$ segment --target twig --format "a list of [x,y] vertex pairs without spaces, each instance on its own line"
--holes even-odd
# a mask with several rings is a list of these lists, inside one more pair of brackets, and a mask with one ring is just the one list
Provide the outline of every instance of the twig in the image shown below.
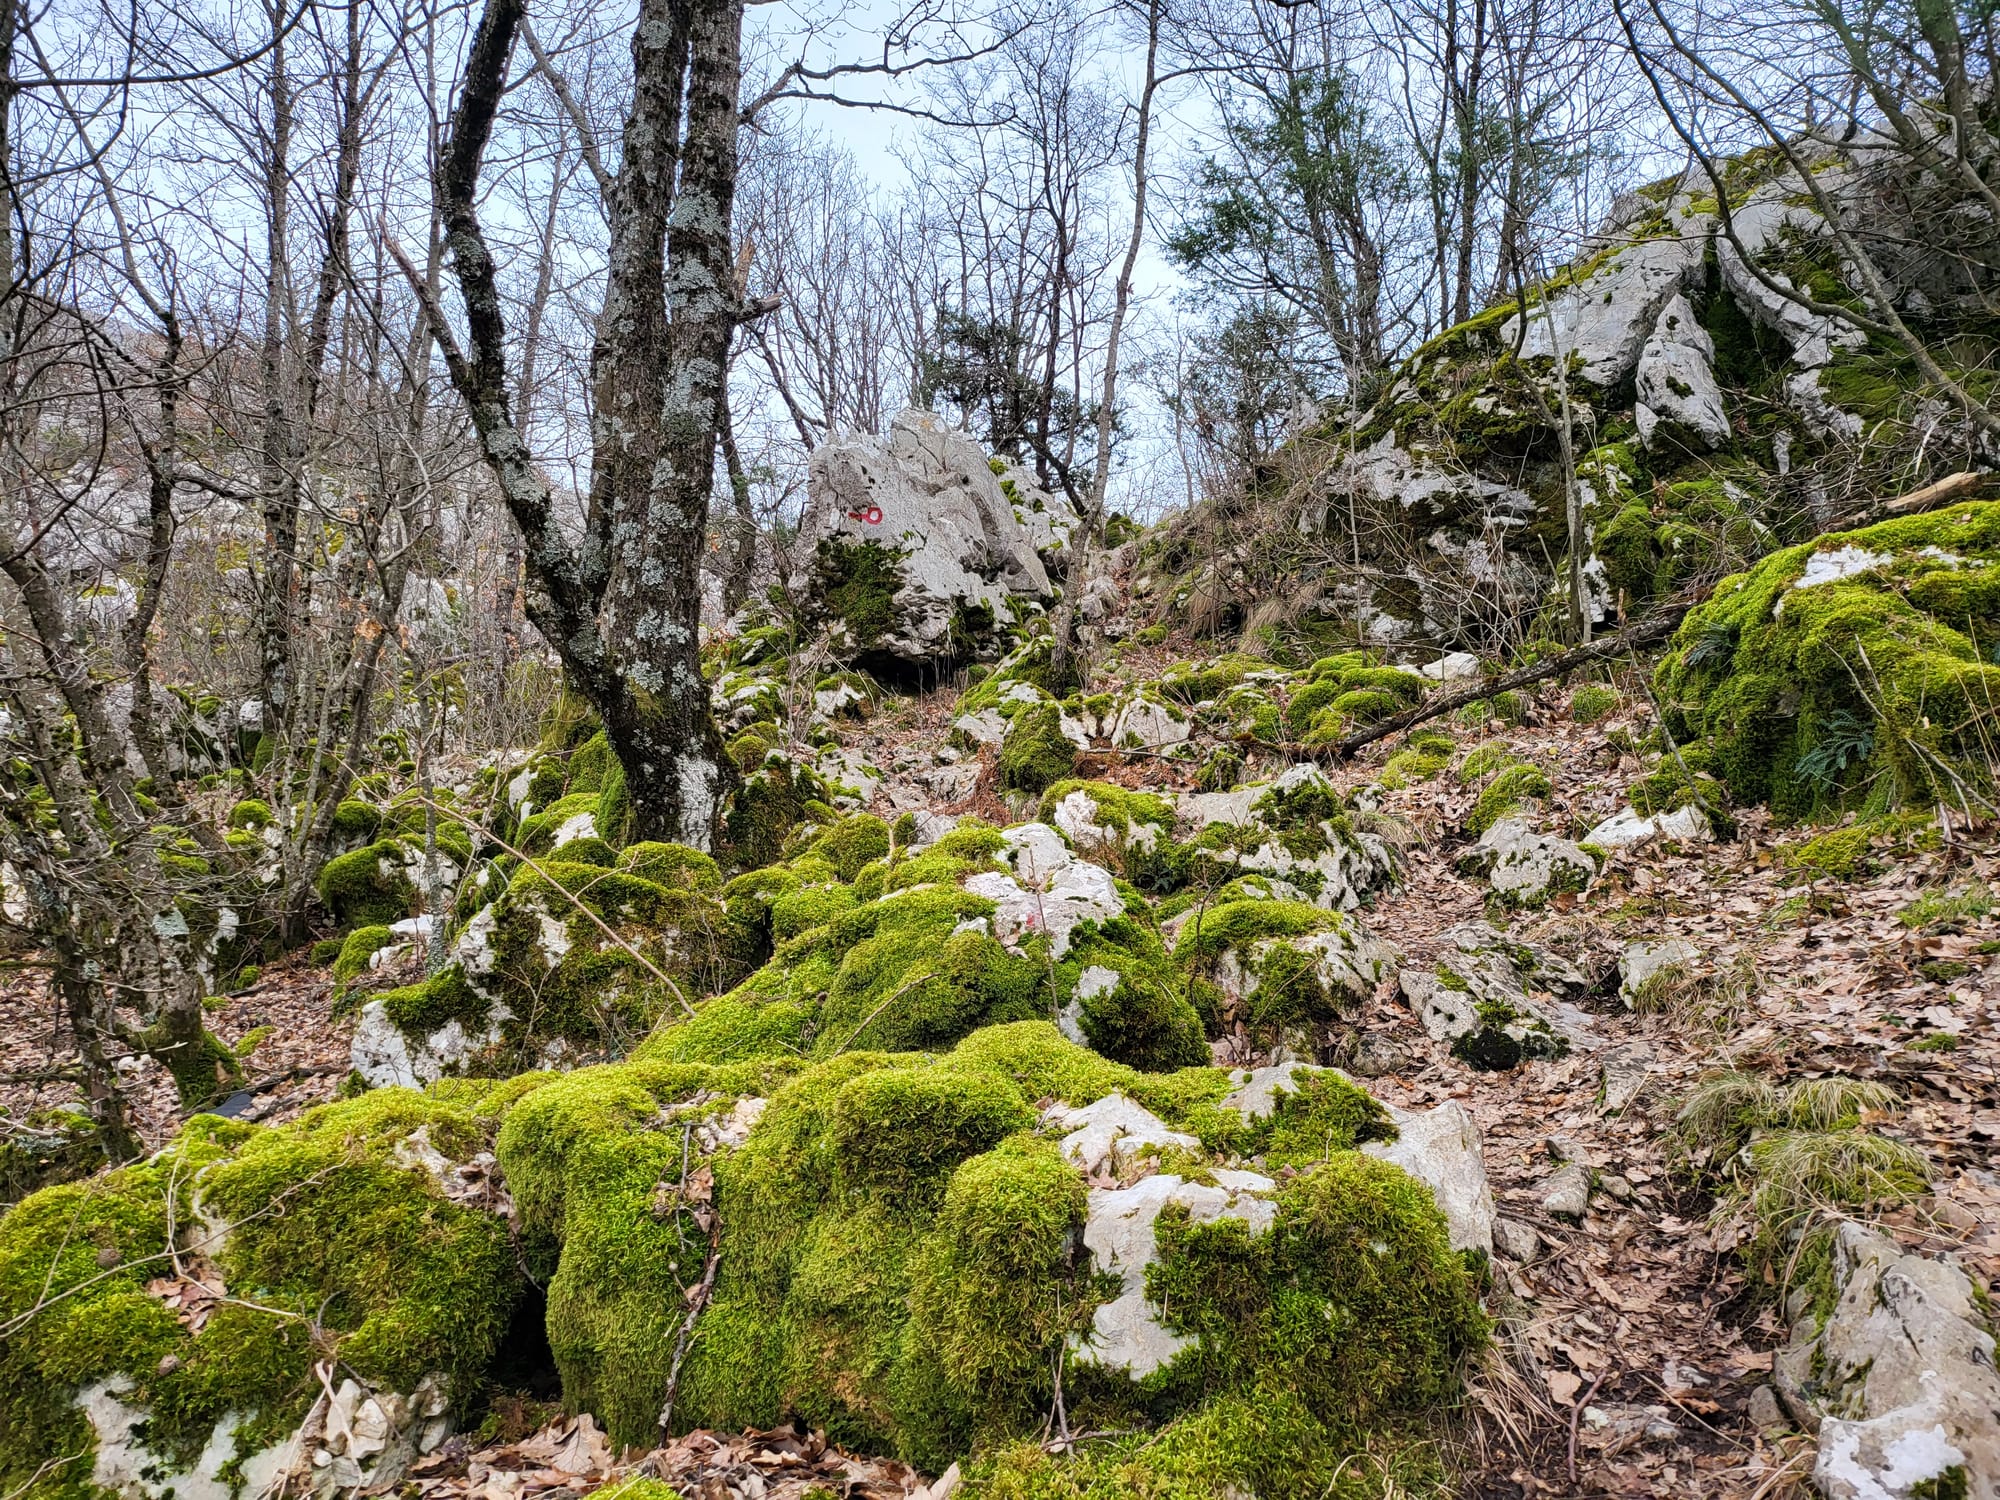
[[715,1212],[711,1221],[710,1246],[701,1281],[688,1293],[689,1309],[679,1331],[670,1367],[666,1393],[658,1424],[663,1434],[670,1434],[672,1418],[682,1366],[694,1328],[710,1297],[719,1264],[721,1219],[720,1212]]
[[1569,1423],[1567,1449],[1567,1471],[1569,1482],[1573,1488],[1578,1479],[1577,1452],[1580,1423],[1583,1411],[1605,1383],[1612,1372],[1608,1369],[1598,1375],[1573,1407]]
[[1699,601],[1694,599],[1678,599],[1658,605],[1644,617],[1616,633],[1560,653],[1544,661],[1452,692],[1440,693],[1413,708],[1347,736],[1330,746],[1316,748],[1313,753],[1345,760],[1365,746],[1456,709],[1504,692],[1555,677],[1581,666],[1626,654],[1637,646],[1653,644],[1668,637]]

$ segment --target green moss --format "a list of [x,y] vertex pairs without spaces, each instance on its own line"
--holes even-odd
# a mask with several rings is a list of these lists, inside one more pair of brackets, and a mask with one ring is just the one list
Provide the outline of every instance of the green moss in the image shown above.
[[874,650],[894,625],[894,597],[901,584],[901,554],[876,542],[845,543],[829,538],[820,542],[814,559],[818,596],[832,615],[845,625],[855,649],[864,653]]
[[371,957],[378,951],[393,944],[396,940],[394,933],[386,925],[374,925],[357,929],[348,935],[333,963],[332,974],[336,982],[344,984],[369,970]]
[[244,799],[233,806],[228,816],[227,827],[237,830],[260,830],[271,825],[274,820],[268,803],[258,799]]
[[1465,757],[1459,769],[1458,778],[1461,784],[1470,786],[1510,765],[1519,763],[1510,746],[1500,740],[1491,740],[1474,747]]
[[1787,867],[1818,877],[1852,881],[1866,872],[1872,831],[1865,823],[1823,834],[1784,851],[1784,861]]
[[1002,744],[998,761],[1002,786],[1014,790],[1038,794],[1068,776],[1076,760],[1076,747],[1062,732],[1060,707],[1052,702],[1025,706],[1011,721]]
[[1106,837],[1079,847],[1085,858],[1104,864],[1146,893],[1166,893],[1179,887],[1186,879],[1187,857],[1174,839],[1175,813],[1170,803],[1155,794],[1132,791],[1104,781],[1065,779],[1045,789],[1037,814],[1040,820],[1053,825],[1058,805],[1080,792],[1092,803],[1091,822],[1106,830]]
[[[1712,769],[1739,802],[1765,802],[1787,822],[1830,806],[1926,804],[1955,800],[1954,774],[1977,790],[1991,785],[1985,730],[2000,683],[1988,644],[1959,628],[1970,616],[1930,613],[1921,598],[1951,607],[1960,602],[1915,587],[1955,559],[1982,567],[2000,552],[2000,505],[1970,504],[1883,523],[1779,552],[1718,587],[1714,597],[1685,620],[1658,675],[1676,737],[1704,739]],[[1814,553],[1846,548],[1882,559],[1872,570],[1796,588]]]
[[[320,1390],[312,1361],[331,1357],[366,1380],[407,1392],[434,1373],[469,1395],[498,1344],[521,1280],[501,1221],[444,1200],[424,1173],[395,1165],[395,1152],[415,1131],[464,1160],[485,1138],[471,1116],[444,1104],[394,1089],[317,1109],[288,1126],[265,1130],[198,1116],[160,1156],[82,1185],[44,1190],[0,1220],[0,1317],[26,1320],[0,1347],[0,1473],[14,1485],[28,1482],[46,1457],[91,1451],[89,1429],[70,1399],[86,1383],[123,1376],[129,1401],[147,1413],[142,1438],[169,1468],[190,1464],[226,1415],[235,1417],[237,1457],[272,1443],[297,1421]],[[217,1307],[196,1335],[144,1286],[167,1271],[169,1224],[180,1226],[183,1257],[211,1253],[234,1301]],[[81,1474],[51,1476],[47,1495],[82,1494]],[[233,1225],[225,1242],[208,1238],[199,1226],[212,1221]]]
[[1596,724],[1617,711],[1620,705],[1620,696],[1614,688],[1598,684],[1586,684],[1573,695],[1571,703],[1571,717],[1575,723],[1587,725]]
[[1426,1188],[1392,1165],[1346,1151],[1286,1182],[1277,1193],[1277,1220],[1270,1235],[1253,1240],[1238,1219],[1195,1224],[1184,1209],[1169,1207],[1156,1222],[1160,1261],[1147,1272],[1148,1297],[1166,1309],[1168,1326],[1201,1342],[1175,1362],[1173,1375],[1209,1388],[1278,1387],[1290,1391],[1321,1420],[1355,1421],[1390,1412],[1421,1410],[1455,1391],[1463,1361],[1484,1343],[1488,1328],[1466,1265],[1448,1246],[1444,1220]]
[[1430,780],[1448,767],[1455,752],[1455,742],[1448,734],[1435,730],[1421,730],[1414,734],[1386,761],[1380,781],[1386,789],[1397,790],[1416,782]]
[[845,818],[815,840],[809,847],[810,852],[821,855],[831,864],[842,881],[852,882],[865,865],[888,854],[891,847],[890,829],[882,819],[866,813],[856,813]]
[[1538,767],[1523,763],[1510,766],[1498,774],[1480,794],[1466,820],[1465,827],[1470,834],[1482,834],[1496,823],[1516,812],[1524,801],[1549,797],[1553,789],[1547,774]]
[[335,857],[324,866],[315,885],[321,900],[342,927],[385,925],[412,915],[417,901],[417,891],[406,870],[403,845],[395,839],[385,839],[364,848]]

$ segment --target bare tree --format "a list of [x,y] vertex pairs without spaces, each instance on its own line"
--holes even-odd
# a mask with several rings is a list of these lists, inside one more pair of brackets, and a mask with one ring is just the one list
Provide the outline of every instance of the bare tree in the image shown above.
[[601,715],[631,792],[635,835],[709,846],[714,836],[728,769],[712,719],[698,653],[700,568],[731,339],[745,312],[733,271],[731,215],[735,192],[742,11],[740,0],[686,8],[645,0],[631,38],[634,92],[608,202],[610,263],[592,356],[590,487],[583,536],[571,542],[558,525],[552,491],[517,420],[517,392],[496,265],[477,211],[481,170],[523,18],[522,0],[488,0],[474,35],[435,183],[453,269],[464,302],[465,349],[440,321],[433,330],[509,511],[524,537],[528,615],[559,654],[572,681]]

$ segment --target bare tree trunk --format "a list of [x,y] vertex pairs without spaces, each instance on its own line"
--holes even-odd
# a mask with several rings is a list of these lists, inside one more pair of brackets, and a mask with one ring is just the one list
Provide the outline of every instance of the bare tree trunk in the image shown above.
[[[556,528],[551,495],[512,412],[504,313],[495,265],[476,212],[479,176],[523,11],[523,0],[486,0],[435,182],[471,344],[459,352],[441,320],[434,324],[447,364],[526,549],[529,617],[560,656],[572,683],[596,709],[625,773],[632,800],[634,837],[711,846],[729,776],[699,663],[699,580],[729,343],[741,312],[731,276],[730,220],[735,188],[741,0],[704,0],[698,7],[643,0],[632,44],[635,92],[610,210],[612,234],[606,295],[593,354],[592,485],[584,539],[573,548]],[[684,79],[686,140],[681,143]]]

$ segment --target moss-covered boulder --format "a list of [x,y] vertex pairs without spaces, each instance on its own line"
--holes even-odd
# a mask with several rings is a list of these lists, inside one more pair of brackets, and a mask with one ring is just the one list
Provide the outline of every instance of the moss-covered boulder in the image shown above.
[[1352,911],[1392,884],[1400,867],[1399,850],[1409,835],[1394,819],[1350,809],[1315,764],[1302,762],[1287,769],[1275,782],[1249,784],[1225,793],[1203,793],[1181,798],[1181,814],[1202,825],[1184,852],[1188,876],[1217,887],[1235,876],[1260,876],[1271,893],[1285,899],[1308,901],[1330,910]]
[[412,874],[412,852],[400,839],[383,839],[334,858],[323,867],[315,885],[321,900],[341,928],[383,925],[414,915],[419,891]]
[[1192,910],[1174,923],[1173,955],[1219,1032],[1251,1040],[1259,1047],[1285,1046],[1297,1054],[1311,1056],[1323,1051],[1332,1028],[1372,996],[1377,986],[1394,976],[1398,960],[1393,949],[1371,936],[1355,918],[1299,901],[1278,899],[1238,899]]
[[[293,1125],[272,1129],[198,1116],[165,1151],[141,1164],[33,1195],[0,1220],[0,1484],[37,1500],[128,1493],[221,1493],[216,1484],[268,1485],[295,1455],[290,1435],[333,1382],[364,1384],[406,1414],[413,1404],[431,1418],[471,1407],[508,1324],[522,1280],[505,1222],[456,1169],[490,1145],[493,1119],[467,1103],[390,1091],[315,1109]],[[392,1484],[400,1477],[371,1462],[366,1478]]]
[[1684,758],[1695,773],[1712,773],[1740,803],[1766,803],[1787,821],[1843,805],[1879,810],[1902,804],[1959,803],[1962,786],[1984,797],[1992,792],[1991,724],[2000,693],[2000,503],[1961,503],[1933,513],[1894,520],[1781,551],[1725,583],[1681,625],[1657,678]]
[[355,1068],[370,1084],[418,1084],[453,1073],[511,1073],[585,1058],[623,1055],[672,1007],[691,1011],[694,1000],[729,982],[745,967],[740,941],[727,922],[720,872],[710,856],[676,845],[643,842],[626,846],[612,866],[551,859],[517,869],[504,892],[478,911],[459,934],[449,966],[419,983],[382,993],[363,1006],[354,1041]]
[[649,1045],[661,1057],[713,1060],[757,1055],[775,1046],[816,1057],[857,1049],[943,1048],[982,1026],[1034,1018],[1058,1020],[1068,1034],[1136,1067],[1172,1068],[1206,1060],[1202,1022],[1165,953],[1144,901],[1102,867],[1078,857],[1054,828],[1034,823],[1000,831],[970,821],[914,854],[878,820],[859,814],[827,833],[785,865],[739,877],[726,892],[728,928],[750,949],[768,945],[769,960],[734,989],[662,1022]]
[[[802,1069],[791,1055],[719,1064],[653,1062],[654,1045],[631,1063],[576,1074],[529,1095],[500,1131],[499,1160],[518,1197],[531,1254],[550,1268],[550,1335],[570,1399],[596,1409],[615,1441],[651,1433],[674,1360],[682,1288],[714,1257],[714,1291],[680,1372],[674,1424],[736,1427],[799,1417],[842,1441],[934,1467],[1038,1429],[1066,1350],[1071,1419],[1096,1427],[1167,1422],[1222,1392],[1297,1381],[1310,1420],[1349,1433],[1447,1397],[1483,1328],[1472,1283],[1426,1190],[1353,1146],[1394,1127],[1357,1091],[1318,1092],[1259,1120],[1225,1107],[1232,1075],[1202,1067],[1163,1077],[1127,1070],[1067,1042],[1044,1022],[984,1028],[943,1057],[848,1050]],[[1135,1157],[1136,1189],[1088,1188],[1076,1115],[1110,1105],[1143,1115],[1178,1142],[1180,1170],[1155,1176]],[[1108,1348],[1098,1311],[1126,1291],[1137,1276],[1136,1313],[1165,1327],[1176,1354],[1141,1377],[1093,1354]],[[1125,1192],[1160,1198],[1155,1253],[1136,1266],[1111,1262],[1093,1250],[1091,1223],[1124,1218]],[[1246,1206],[1232,1226],[1171,1208],[1174,1190],[1220,1173]],[[1208,1166],[1213,1152],[1254,1159],[1288,1141],[1298,1146],[1290,1182]],[[1299,1344],[1284,1329],[1323,1327]]]
[[[1283,1092],[1210,1066],[1149,1074],[1106,1060],[1039,1020],[984,1027],[941,1054],[830,1047],[810,1063],[782,1035],[709,1037],[716,1056],[662,1031],[627,1061],[556,1075],[376,1091],[276,1129],[198,1118],[162,1156],[89,1183],[43,1190],[0,1219],[1,1478],[39,1499],[90,1495],[89,1474],[150,1468],[149,1483],[268,1482],[331,1380],[347,1405],[417,1416],[399,1453],[415,1456],[481,1400],[526,1279],[546,1287],[545,1332],[571,1409],[592,1411],[616,1444],[653,1442],[671,1390],[673,1429],[807,1423],[852,1446],[897,1454],[934,1472],[959,1459],[989,1474],[1038,1431],[1060,1381],[1072,1423],[1155,1429],[1168,1452],[1193,1452],[1237,1404],[1282,1388],[1293,1440],[1312,1450],[1396,1448],[1407,1425],[1450,1395],[1485,1334],[1475,1279],[1426,1187],[1360,1149],[1396,1136],[1389,1114],[1339,1075],[1292,1076]],[[40,1468],[73,1453],[76,1470]]]

